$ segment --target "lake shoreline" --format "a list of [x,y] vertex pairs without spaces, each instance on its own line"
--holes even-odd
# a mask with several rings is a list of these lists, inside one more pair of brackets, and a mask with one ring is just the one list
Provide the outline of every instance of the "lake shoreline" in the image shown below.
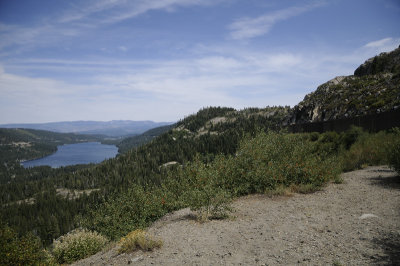
[[26,169],[38,166],[49,166],[52,168],[57,168],[74,165],[85,164],[96,164],[108,159],[115,158],[118,154],[118,149],[115,145],[107,144],[103,144],[100,142],[81,142],[77,143],[59,145],[54,153],[47,155],[43,157],[29,160],[21,160],[19,164]]

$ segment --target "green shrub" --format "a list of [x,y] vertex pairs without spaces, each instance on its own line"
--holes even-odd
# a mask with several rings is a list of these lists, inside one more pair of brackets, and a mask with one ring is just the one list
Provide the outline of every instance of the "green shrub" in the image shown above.
[[388,147],[392,146],[395,137],[394,134],[390,134],[382,131],[374,134],[370,134],[366,133],[359,137],[355,143],[351,146],[349,150],[343,151],[341,155],[342,159],[342,165],[344,171],[349,171],[362,168],[369,165],[380,165],[388,163],[387,151]]
[[[318,189],[329,180],[338,180],[341,166],[334,152],[329,147],[327,151],[317,149],[321,145],[329,146],[332,142],[335,146],[340,145],[339,137],[336,133],[312,138],[306,134],[265,133],[259,131],[255,137],[247,136],[241,142],[235,155],[218,155],[212,160],[205,154],[197,156],[194,160],[180,167],[168,169],[165,178],[160,186],[154,185],[149,186],[133,185],[125,191],[108,199],[98,208],[91,210],[81,221],[81,225],[85,227],[102,233],[111,239],[117,239],[137,229],[143,229],[168,212],[181,208],[189,207],[197,213],[199,220],[206,220],[214,218],[224,218],[228,216],[230,209],[230,203],[233,197],[255,193],[266,193],[270,195],[286,193],[286,189],[302,193],[312,192]],[[208,158],[206,163],[199,158]]]
[[[260,132],[254,137],[249,136],[243,139],[235,155],[231,156],[218,155],[212,163],[206,164],[197,159],[193,162],[186,165],[183,170],[179,170],[179,180],[183,181],[179,186],[187,197],[181,198],[192,210],[197,211],[200,218],[206,219],[218,212],[220,217],[226,217],[229,210],[229,204],[231,197],[255,193],[267,193],[268,195],[285,194],[290,190],[295,192],[308,193],[316,190],[329,180],[338,180],[341,167],[336,157],[323,152],[316,152],[318,143],[310,141],[309,135],[270,133]],[[339,136],[334,135],[335,142]]]
[[358,139],[361,136],[365,133],[361,127],[351,126],[346,132],[342,133],[341,138],[341,142],[343,143],[344,147],[344,148],[348,150]]
[[318,145],[316,147],[316,151],[326,153],[332,154],[336,154],[340,149],[342,145],[341,138],[341,137],[338,133],[334,132],[326,132],[322,134],[321,135],[318,141]]
[[394,131],[394,136],[393,140],[388,147],[387,153],[389,165],[399,174],[400,174],[400,128],[395,128]]
[[201,162],[198,157],[185,169],[186,177],[189,181],[190,187],[184,193],[185,201],[192,210],[197,212],[199,221],[204,221],[210,219],[218,219],[227,217],[230,210],[231,194],[226,190],[220,186],[218,180],[220,176],[217,169],[213,164],[207,165]]
[[318,141],[320,134],[317,132],[312,132],[310,133],[309,134],[309,139],[312,141]]
[[97,208],[90,211],[85,218],[81,220],[81,225],[92,230],[100,232],[109,238],[113,240],[117,239],[125,235],[134,230],[147,227],[152,222],[158,219],[171,210],[171,200],[168,199],[169,193],[155,186],[149,186],[146,190],[141,186],[135,184],[119,195],[109,199],[102,204],[101,208]]
[[54,256],[58,263],[70,263],[89,256],[94,254],[101,250],[105,245],[109,241],[105,237],[96,232],[89,231],[84,229],[78,229],[73,231],[63,236],[53,242],[53,248],[52,252]]
[[162,245],[162,241],[160,240],[154,239],[154,237],[143,230],[138,229],[131,232],[126,236],[120,239],[119,244],[120,246],[118,250],[119,253],[125,253],[132,252],[138,249],[140,249],[144,251],[150,251],[156,248],[160,248]]
[[45,263],[45,255],[44,251],[41,246],[39,238],[30,233],[24,236],[20,237],[18,235],[13,229],[5,225],[0,225],[0,265],[37,265]]
[[222,173],[221,185],[232,191],[237,195],[242,195],[252,193],[263,193],[269,190],[273,190],[282,185],[287,187],[292,184],[303,185],[308,184],[316,189],[329,180],[333,180],[340,172],[340,166],[336,158],[323,153],[319,154],[315,152],[315,143],[309,141],[300,135],[290,134],[264,133],[260,133],[255,137],[246,139],[241,143],[236,156],[228,159],[216,160],[215,163]]

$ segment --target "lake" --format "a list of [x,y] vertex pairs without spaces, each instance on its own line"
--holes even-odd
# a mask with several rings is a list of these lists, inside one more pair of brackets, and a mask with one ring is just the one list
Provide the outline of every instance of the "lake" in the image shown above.
[[99,163],[106,159],[113,158],[118,154],[118,148],[114,145],[108,145],[102,144],[98,142],[89,142],[85,143],[69,144],[58,146],[58,150],[53,154],[39,159],[27,161],[21,163],[24,168],[47,165],[53,168],[57,168],[63,166],[73,165],[80,164]]

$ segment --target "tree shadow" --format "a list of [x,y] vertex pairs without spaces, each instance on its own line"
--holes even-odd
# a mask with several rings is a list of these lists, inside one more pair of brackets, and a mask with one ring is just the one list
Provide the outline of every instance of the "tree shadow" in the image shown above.
[[400,177],[399,175],[385,176],[381,176],[381,175],[376,177],[370,178],[371,182],[372,185],[376,185],[380,186],[384,188],[391,189],[396,189],[400,190]]
[[374,245],[383,249],[384,255],[380,256],[375,256],[372,258],[375,264],[380,265],[400,265],[400,234],[398,233],[393,232],[393,233],[382,235],[381,238],[377,239],[378,238],[373,239],[372,241]]

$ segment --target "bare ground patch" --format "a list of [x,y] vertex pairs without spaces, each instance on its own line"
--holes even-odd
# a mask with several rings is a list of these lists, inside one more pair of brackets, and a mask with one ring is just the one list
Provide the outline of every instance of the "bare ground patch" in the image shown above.
[[368,168],[343,174],[344,184],[330,184],[322,190],[312,194],[296,194],[290,197],[277,197],[271,198],[264,195],[254,195],[241,198],[235,201],[233,205],[235,211],[230,219],[199,223],[194,220],[190,210],[186,209],[167,215],[155,223],[148,231],[163,240],[164,244],[162,248],[153,252],[138,252],[118,255],[116,248],[105,251],[77,263],[77,265],[209,265],[373,265],[400,265],[400,193],[399,176],[385,166]]

